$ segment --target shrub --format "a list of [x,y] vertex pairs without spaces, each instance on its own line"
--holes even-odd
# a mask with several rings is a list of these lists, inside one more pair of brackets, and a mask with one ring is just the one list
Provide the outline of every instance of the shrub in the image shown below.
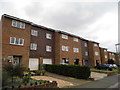
[[86,66],[74,65],[65,65],[57,64],[53,64],[51,65],[47,64],[46,63],[45,68],[46,71],[58,74],[66,76],[68,76],[80,79],[88,79],[90,75],[90,67]]

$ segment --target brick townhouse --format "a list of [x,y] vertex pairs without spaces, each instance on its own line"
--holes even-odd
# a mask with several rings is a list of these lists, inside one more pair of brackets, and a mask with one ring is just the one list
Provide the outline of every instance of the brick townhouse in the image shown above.
[[108,59],[111,59],[115,61],[115,53],[110,51],[108,51]]
[[101,64],[104,64],[108,62],[108,53],[106,48],[104,48],[100,47],[100,51],[101,59]]
[[89,54],[90,60],[90,66],[95,66],[99,64],[101,64],[100,51],[99,47],[99,43],[92,41],[90,41],[88,42],[89,46],[88,44],[89,48],[89,50],[90,56]]
[[29,54],[30,40],[30,30],[31,26],[29,21],[24,20],[11,16],[4,14],[3,16],[2,14],[1,23],[1,30],[0,30],[2,33],[2,57],[3,63],[5,63],[9,61],[10,62],[16,65],[19,64],[21,64],[27,67],[28,67]]
[[82,54],[81,45],[81,41],[78,36],[73,35],[62,31],[56,31],[55,34],[55,63],[58,64],[62,63],[63,64],[78,64],[82,65]]
[[116,53],[115,56],[115,60],[117,64],[120,64],[120,54]]
[[81,42],[82,54],[82,64],[87,66],[90,65],[90,61],[89,52],[89,47],[88,43],[89,41],[85,39],[81,38]]
[[55,31],[52,29],[41,26],[40,25],[32,24],[31,29],[30,44],[30,53],[29,64],[29,68],[32,69],[37,69],[40,63],[41,64],[54,64],[54,50],[55,52],[54,48],[55,50],[54,46],[55,48],[54,44],[55,46],[54,33]]
[[74,64],[87,65],[94,66],[98,64],[104,63],[108,60],[106,59],[111,59],[116,60],[114,59],[118,57],[116,56],[115,58],[115,53],[109,52],[107,52],[107,50],[99,47],[99,43],[92,41],[90,41],[75,35],[61,31],[55,30],[39,25],[33,23],[26,20],[20,19],[9,15],[3,14],[0,23],[0,50],[2,50],[0,53],[2,55],[1,58],[3,62],[3,64],[8,62],[13,64],[15,65],[19,64],[20,66],[21,64],[27,67],[28,69],[28,66],[31,70],[35,70],[38,69],[40,63],[41,64]]

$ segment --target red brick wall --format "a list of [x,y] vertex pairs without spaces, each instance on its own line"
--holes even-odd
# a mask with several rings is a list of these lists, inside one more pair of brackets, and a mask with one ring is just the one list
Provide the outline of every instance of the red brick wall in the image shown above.
[[[94,45],[95,43],[90,41],[89,42],[89,47],[90,59],[90,65],[92,66],[96,66],[96,60],[100,60],[100,65],[101,63],[100,53],[99,44],[96,43],[98,45],[96,48]],[[97,56],[95,55],[95,51],[96,51],[100,54]]]
[[[2,27],[2,36],[3,34],[2,38],[2,42],[3,48],[2,46],[3,51],[2,52],[2,56],[3,58],[7,58],[10,54],[11,57],[11,55],[22,56],[22,64],[27,67],[28,66],[29,54],[30,40],[30,30],[31,26],[29,24],[25,24],[25,29],[21,29],[17,28],[11,26],[12,22],[12,19],[4,17],[2,17],[2,24],[3,22]],[[10,42],[10,37],[15,37],[24,39],[24,45],[22,46],[15,45],[11,45],[9,44]]]
[[[73,38],[75,37],[68,35],[68,40],[62,38],[62,34],[61,33],[57,33],[57,31],[55,35],[58,35],[54,37],[56,37],[55,41],[56,39],[55,43],[56,42],[55,46],[56,44],[55,48],[56,46],[56,54],[58,54],[56,57],[56,59],[60,60],[59,63],[62,63],[62,58],[69,58],[69,64],[73,64],[74,63],[74,59],[79,59],[79,61],[80,59],[79,64],[82,64],[82,54],[81,50],[82,52],[81,47],[81,43],[80,39],[79,42],[77,42],[73,41]],[[62,51],[62,45],[67,46],[69,46],[69,51],[68,52],[66,51]],[[79,53],[75,53],[73,52],[73,48],[79,48]]]

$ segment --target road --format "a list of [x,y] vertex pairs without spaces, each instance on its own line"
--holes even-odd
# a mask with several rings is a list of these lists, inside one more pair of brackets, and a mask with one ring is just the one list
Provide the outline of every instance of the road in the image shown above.
[[117,74],[118,75],[109,76],[102,79],[91,82],[89,82],[85,84],[80,85],[71,87],[72,88],[118,88],[119,87],[120,89],[120,73],[119,75]]

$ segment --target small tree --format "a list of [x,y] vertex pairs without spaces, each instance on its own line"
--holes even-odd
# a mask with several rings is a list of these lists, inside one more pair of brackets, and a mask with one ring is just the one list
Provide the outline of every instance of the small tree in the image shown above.
[[13,81],[13,77],[17,77],[17,76],[21,78],[22,76],[23,78],[23,73],[26,69],[22,66],[18,65],[7,64],[9,65],[5,65],[3,68],[3,70],[5,70],[8,74],[8,75],[12,77],[12,83]]

